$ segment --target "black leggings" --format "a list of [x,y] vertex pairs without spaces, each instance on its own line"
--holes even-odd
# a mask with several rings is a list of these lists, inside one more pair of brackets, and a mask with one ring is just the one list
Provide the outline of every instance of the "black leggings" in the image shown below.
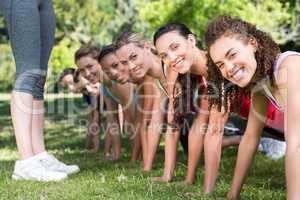
[[4,15],[8,29],[11,44],[16,66],[16,82],[13,90],[31,94],[35,100],[43,100],[44,89],[49,59],[54,42],[55,18],[52,0],[0,0],[0,8]]
[[180,142],[186,155],[188,154],[188,140],[190,128],[192,127],[194,120],[197,116],[196,114],[188,114],[184,119],[183,126],[180,131]]

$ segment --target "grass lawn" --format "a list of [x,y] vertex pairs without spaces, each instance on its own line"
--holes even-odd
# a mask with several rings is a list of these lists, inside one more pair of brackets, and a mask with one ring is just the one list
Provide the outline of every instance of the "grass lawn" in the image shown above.
[[[229,189],[234,168],[235,160],[237,151],[236,147],[224,149],[222,156],[222,161],[219,176],[217,183],[216,190],[212,196],[207,197],[201,196],[201,191],[204,174],[203,171],[203,164],[200,164],[197,174],[197,179],[195,185],[191,187],[183,187],[178,184],[173,183],[167,184],[156,183],[151,181],[149,177],[161,175],[163,171],[164,152],[161,144],[156,158],[154,169],[151,173],[140,173],[141,163],[133,164],[128,162],[130,157],[129,152],[129,146],[126,139],[123,140],[121,161],[115,162],[103,162],[103,139],[99,154],[89,154],[84,152],[85,138],[85,130],[84,128],[87,110],[85,105],[80,97],[76,96],[69,98],[59,98],[53,97],[47,99],[47,112],[45,120],[45,137],[47,149],[58,158],[68,163],[78,164],[81,169],[80,173],[75,175],[70,176],[67,180],[61,182],[47,183],[40,183],[28,181],[12,181],[11,176],[15,160],[18,158],[9,111],[9,101],[7,97],[0,101],[0,200],[7,200],[11,199],[22,200],[58,200],[81,199],[85,200],[96,199],[205,199],[225,199],[226,194]],[[268,200],[273,199],[277,200],[285,198],[284,160],[274,161],[269,159],[259,152],[249,174],[242,193],[242,199],[264,199]],[[184,180],[186,169],[186,158],[182,150],[179,149],[178,161],[175,173],[175,181],[180,181]]]

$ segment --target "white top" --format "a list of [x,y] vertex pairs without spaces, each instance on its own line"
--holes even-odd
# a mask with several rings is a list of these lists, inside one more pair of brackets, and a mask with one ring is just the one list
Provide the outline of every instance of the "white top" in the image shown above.
[[[300,53],[299,52],[291,51],[286,51],[286,52],[279,54],[275,62],[274,67],[274,74],[275,82],[277,82],[277,78],[279,71],[279,67],[284,60],[289,56],[295,55],[299,55],[300,57]],[[266,84],[263,84],[262,86],[264,90],[265,94],[270,101],[278,110],[283,111],[284,111],[284,108],[281,106],[280,105],[276,99],[272,94],[268,88]]]

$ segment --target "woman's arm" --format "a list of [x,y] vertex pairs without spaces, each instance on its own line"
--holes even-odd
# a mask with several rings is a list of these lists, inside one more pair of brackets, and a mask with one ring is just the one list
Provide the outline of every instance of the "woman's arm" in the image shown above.
[[180,131],[179,129],[175,129],[169,125],[174,122],[173,121],[174,110],[173,107],[173,99],[169,99],[168,105],[167,118],[167,124],[168,122],[167,129],[165,135],[165,152],[164,171],[163,176],[154,178],[154,180],[164,182],[169,182],[172,180],[174,169],[176,164],[177,146],[178,140],[180,135]]
[[299,188],[300,182],[300,125],[300,89],[299,85],[300,81],[300,56],[290,56],[283,61],[282,65],[281,63],[280,70],[278,76],[279,89],[282,97],[284,97],[285,111],[284,115],[285,119],[285,133],[286,147],[285,167],[287,187],[287,199],[292,200],[300,199],[300,192]]
[[250,109],[247,126],[243,137],[238,149],[238,153],[237,158],[236,165],[230,191],[227,196],[228,198],[233,199],[239,199],[241,189],[246,177],[248,171],[251,165],[259,143],[261,134],[265,123],[265,117],[267,112],[268,106],[268,100],[264,95],[259,93],[255,93],[252,97],[252,103]]
[[151,119],[148,125],[147,130],[147,142],[148,146],[147,151],[147,159],[146,164],[144,167],[144,171],[148,171],[152,169],[152,167],[157,148],[159,144],[160,135],[160,131],[162,130],[164,112],[164,103],[166,99],[166,97],[159,88],[154,85],[156,87],[152,88],[154,89],[153,104],[151,114]]
[[193,184],[198,163],[199,158],[201,154],[202,148],[203,150],[204,137],[207,129],[208,119],[209,114],[208,111],[208,102],[206,99],[202,98],[200,102],[199,108],[200,108],[196,119],[195,119],[191,128],[189,131],[188,140],[188,166],[186,179],[185,181],[187,185],[189,185]]
[[105,159],[110,159],[110,151],[112,148],[113,155],[111,158],[115,160],[119,159],[121,151],[120,127],[120,126],[118,122],[118,104],[111,99],[110,97],[104,96],[104,101],[106,105],[106,110],[107,126],[105,130],[105,136],[104,153]]
[[148,148],[147,129],[148,123],[149,123],[151,119],[152,107],[153,103],[152,90],[152,82],[148,80],[150,79],[148,78],[146,78],[146,82],[145,80],[142,85],[139,86],[139,99],[142,100],[142,107],[137,109],[140,109],[141,115],[142,117],[140,127],[141,125],[141,142],[142,146],[143,164],[143,170],[149,170],[145,168],[147,160],[148,154]]
[[218,173],[220,161],[221,159],[222,141],[224,129],[225,124],[228,118],[228,113],[223,112],[225,111],[218,111],[217,107],[212,107],[212,108],[209,113],[209,123],[208,128],[205,135],[204,142],[204,148],[205,168],[204,191],[205,194],[208,194],[212,192],[214,188]]

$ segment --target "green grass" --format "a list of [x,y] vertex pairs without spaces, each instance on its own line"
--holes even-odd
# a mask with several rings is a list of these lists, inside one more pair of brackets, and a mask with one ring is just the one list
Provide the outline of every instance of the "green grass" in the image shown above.
[[[88,154],[83,151],[85,140],[84,120],[86,113],[86,107],[80,98],[76,97],[68,98],[59,98],[51,97],[47,102],[47,113],[45,123],[45,137],[47,149],[58,158],[68,163],[78,164],[82,171],[78,174],[70,176],[68,180],[56,183],[40,183],[28,181],[14,181],[10,178],[13,168],[15,160],[18,158],[9,111],[9,99],[0,100],[0,109],[1,113],[0,120],[0,199],[3,200],[15,199],[20,200],[43,200],[82,199],[86,200],[93,199],[205,199],[225,199],[226,194],[230,186],[237,151],[236,147],[227,148],[223,152],[219,176],[216,189],[213,195],[209,197],[205,197],[201,195],[202,182],[204,177],[202,164],[201,163],[197,173],[197,179],[195,185],[191,187],[183,187],[173,183],[167,184],[156,183],[151,181],[149,177],[161,175],[163,171],[163,166],[164,156],[163,147],[161,145],[156,158],[154,170],[150,173],[140,173],[141,163],[134,164],[128,163],[130,156],[128,143],[126,139],[123,140],[122,158],[119,162],[104,162],[101,149],[98,155],[92,154]],[[269,159],[262,154],[258,153],[254,164],[249,174],[242,193],[242,199],[264,199],[268,200],[273,199],[285,199],[284,160],[274,161]],[[175,175],[175,181],[180,181],[184,180],[186,169],[186,158],[182,150],[180,150]]]

